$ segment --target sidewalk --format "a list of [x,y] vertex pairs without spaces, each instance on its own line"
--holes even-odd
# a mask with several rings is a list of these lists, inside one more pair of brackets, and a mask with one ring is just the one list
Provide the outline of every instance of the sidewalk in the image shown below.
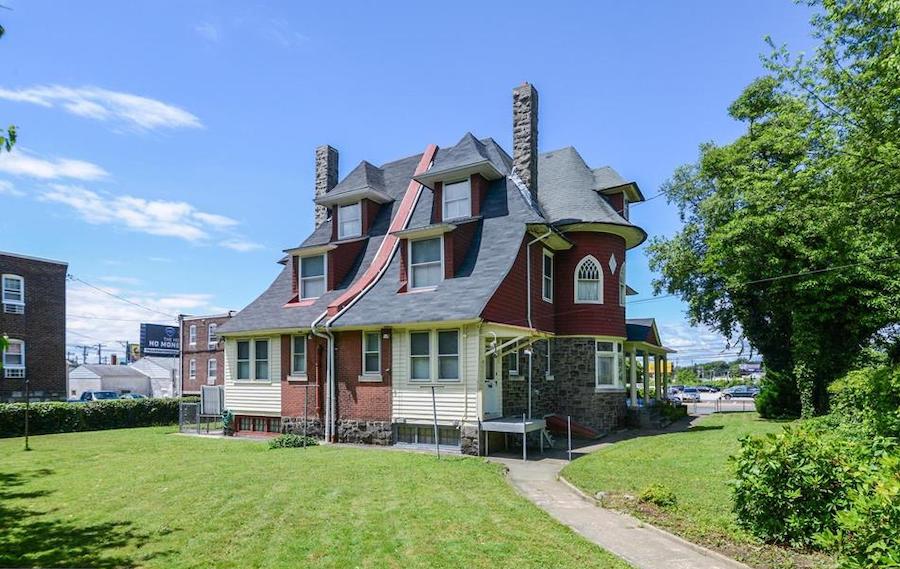
[[[745,565],[644,523],[631,516],[599,507],[569,486],[558,479],[559,472],[568,462],[558,458],[540,458],[523,462],[520,458],[502,457],[493,457],[489,459],[507,467],[509,481],[520,493],[543,509],[560,522],[568,526],[584,537],[641,569],[749,569]],[[602,443],[580,451],[595,450],[608,443]]]

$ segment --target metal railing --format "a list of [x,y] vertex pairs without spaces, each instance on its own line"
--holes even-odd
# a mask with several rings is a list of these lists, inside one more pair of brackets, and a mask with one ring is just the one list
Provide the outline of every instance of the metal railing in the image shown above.
[[742,412],[752,412],[756,411],[755,400],[751,398],[734,398],[730,399],[718,398],[719,399],[695,402],[686,402],[688,413],[694,415],[701,415],[717,413]]

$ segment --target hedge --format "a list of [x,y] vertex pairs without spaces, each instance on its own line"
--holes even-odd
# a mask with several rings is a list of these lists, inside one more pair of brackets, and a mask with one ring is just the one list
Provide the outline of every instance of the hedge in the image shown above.
[[[31,403],[30,407],[29,424],[29,431],[32,435],[83,431],[167,425],[177,424],[179,416],[179,404],[184,401],[192,401],[196,399],[164,398],[97,401],[88,403],[46,402]],[[25,421],[25,403],[14,403],[12,404],[0,404],[0,438],[23,436]]]

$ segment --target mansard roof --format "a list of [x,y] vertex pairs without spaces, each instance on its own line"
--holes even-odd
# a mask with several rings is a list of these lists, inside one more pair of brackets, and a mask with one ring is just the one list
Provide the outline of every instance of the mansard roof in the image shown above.
[[492,139],[478,140],[471,132],[467,132],[457,144],[444,151],[438,153],[432,166],[427,172],[414,178],[427,187],[434,187],[434,182],[442,181],[455,176],[465,176],[478,173],[489,180],[497,179],[505,176],[509,170],[508,157]]

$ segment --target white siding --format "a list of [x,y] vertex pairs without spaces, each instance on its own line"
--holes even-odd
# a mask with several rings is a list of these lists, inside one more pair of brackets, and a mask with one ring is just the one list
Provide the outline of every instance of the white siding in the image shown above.
[[[479,416],[477,391],[479,382],[479,334],[477,326],[470,325],[461,328],[460,357],[460,367],[463,376],[459,382],[435,382],[439,387],[435,390],[438,421],[443,424],[451,424],[455,422],[476,422]],[[409,423],[431,423],[433,419],[432,395],[427,382],[409,382],[409,330],[400,330],[394,334],[392,350],[393,358],[393,420],[400,418]]]
[[280,365],[281,361],[280,336],[260,336],[253,339],[269,339],[269,372],[270,382],[254,381],[236,381],[236,362],[237,348],[236,339],[230,338],[226,339],[224,352],[225,360],[224,379],[225,407],[233,413],[239,415],[281,416],[281,388],[280,384],[281,372]]

